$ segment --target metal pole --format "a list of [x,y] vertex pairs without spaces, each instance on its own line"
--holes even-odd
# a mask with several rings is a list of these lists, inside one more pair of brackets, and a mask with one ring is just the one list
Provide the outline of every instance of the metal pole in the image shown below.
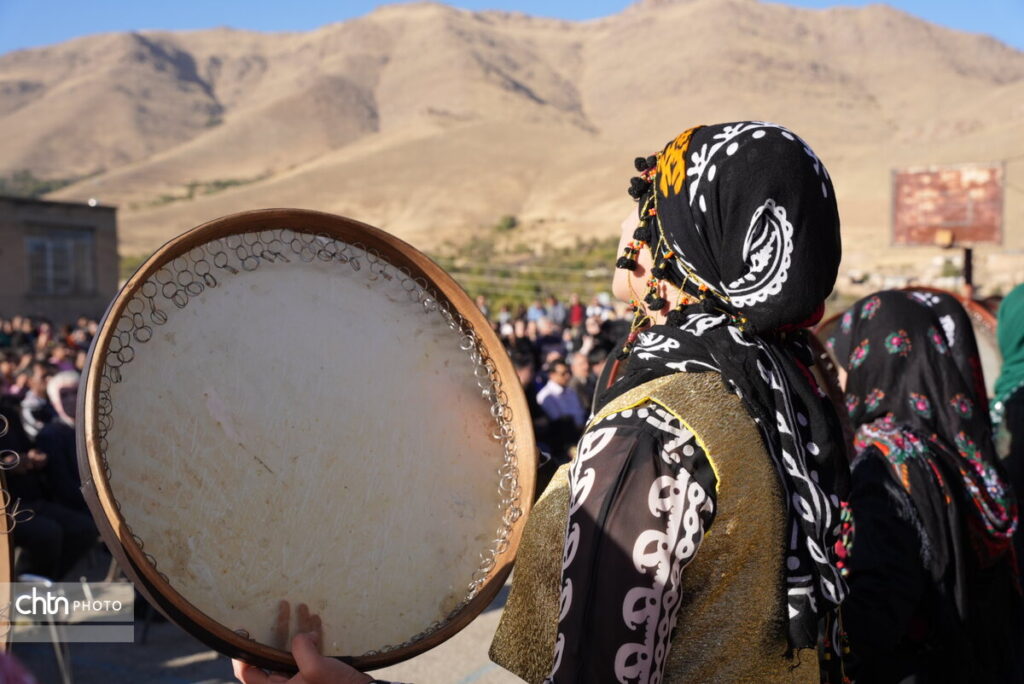
[[974,296],[973,267],[973,249],[970,247],[964,247],[963,266],[964,290],[964,297],[968,300],[972,300]]

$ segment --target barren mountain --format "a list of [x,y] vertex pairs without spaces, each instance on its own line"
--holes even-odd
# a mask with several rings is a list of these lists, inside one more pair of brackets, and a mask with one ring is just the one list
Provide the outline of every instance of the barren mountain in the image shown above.
[[[342,213],[384,227],[426,248],[491,227],[502,215],[518,216],[523,241],[569,242],[577,237],[611,236],[629,205],[625,193],[633,156],[652,152],[680,130],[696,123],[751,118],[778,121],[798,131],[829,165],[840,198],[848,267],[862,267],[871,260],[911,261],[928,250],[888,250],[890,170],[898,166],[1008,159],[1008,184],[1024,187],[1024,54],[991,38],[944,29],[883,5],[811,11],[751,0],[645,0],[612,17],[573,23],[504,12],[470,12],[432,3],[394,5],[307,33],[267,34],[226,29],[99,35],[0,56],[0,175],[26,168],[41,178],[89,176],[52,196],[120,204],[122,252],[143,253],[189,227],[226,213],[265,206],[295,206]],[[1024,192],[1007,189],[1004,248],[1024,249]]]

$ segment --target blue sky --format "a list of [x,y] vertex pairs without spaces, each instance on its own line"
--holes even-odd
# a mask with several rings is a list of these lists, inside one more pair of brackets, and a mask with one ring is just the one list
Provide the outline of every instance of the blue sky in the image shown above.
[[[0,0],[0,54],[17,49],[56,43],[75,37],[103,32],[148,29],[197,29],[221,26],[267,31],[303,31],[363,14],[384,3],[367,0],[216,0],[175,0],[171,2],[148,0]],[[889,4],[939,24],[963,30],[993,35],[1019,49],[1024,49],[1024,0],[891,0]],[[594,18],[618,12],[631,3],[627,0],[457,0],[451,4],[468,9],[503,9],[576,20]],[[785,4],[805,7],[820,8],[841,5],[865,5],[867,0],[791,0]]]

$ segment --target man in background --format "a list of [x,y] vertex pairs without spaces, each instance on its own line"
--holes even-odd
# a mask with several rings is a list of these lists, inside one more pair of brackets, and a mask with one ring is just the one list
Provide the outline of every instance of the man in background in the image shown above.
[[571,356],[571,378],[569,384],[569,388],[576,393],[584,410],[585,415],[590,416],[596,384],[596,379],[591,370],[591,363],[586,353],[578,352]]
[[554,425],[561,425],[562,442],[573,445],[578,438],[586,421],[586,412],[575,391],[569,388],[571,372],[567,363],[562,358],[550,363],[548,374],[548,383],[538,392],[537,401]]

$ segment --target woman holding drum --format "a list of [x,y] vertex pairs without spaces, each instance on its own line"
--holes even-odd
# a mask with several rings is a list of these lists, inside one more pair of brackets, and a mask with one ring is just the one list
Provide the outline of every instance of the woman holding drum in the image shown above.
[[[835,194],[825,166],[802,140],[780,125],[750,121],[698,127],[685,131],[654,156],[638,159],[629,194],[638,202],[637,218],[625,222],[613,290],[636,307],[636,317],[625,347],[601,380],[593,413],[573,463],[561,469],[533,509],[518,554],[514,584],[490,653],[493,660],[529,682],[817,681],[842,676],[835,653],[842,648],[842,631],[833,615],[846,594],[842,560],[845,517],[839,503],[848,476],[836,412],[813,380],[804,329],[819,320],[837,273],[841,250]],[[371,677],[350,670],[325,679],[305,666],[327,667],[309,655],[309,641],[302,635],[293,643],[302,673],[294,681],[368,682]],[[245,683],[276,681],[257,669],[240,665],[238,676]],[[821,665],[816,648],[823,633],[825,648]]]

